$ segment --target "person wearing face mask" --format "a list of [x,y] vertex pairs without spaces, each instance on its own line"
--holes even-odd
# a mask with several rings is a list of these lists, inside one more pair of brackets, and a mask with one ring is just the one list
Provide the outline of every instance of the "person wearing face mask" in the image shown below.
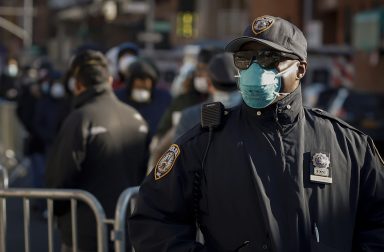
[[154,67],[145,60],[140,58],[133,62],[122,72],[125,80],[125,86],[115,91],[116,96],[123,102],[135,108],[143,117],[147,122],[149,126],[151,136],[155,133],[160,120],[171,101],[171,96],[168,91],[156,87],[158,75]]
[[[37,138],[41,140],[42,147],[42,151],[31,156],[31,164],[32,186],[36,188],[40,188],[44,187],[45,166],[47,153],[53,142],[66,115],[65,113],[67,105],[64,88],[60,81],[61,73],[53,68],[46,73],[43,81],[40,85],[40,95],[33,107],[32,125]],[[32,209],[39,214],[43,214],[46,208],[45,202],[42,200],[37,200],[32,201]]]
[[166,148],[159,150],[155,151],[161,154],[172,141],[175,128],[179,121],[182,111],[187,108],[195,105],[207,100],[208,96],[208,84],[207,67],[209,62],[213,56],[223,51],[224,50],[216,47],[202,47],[198,54],[196,68],[193,74],[184,83],[185,92],[174,98],[161,120],[157,129],[155,138],[166,143]]
[[[89,192],[97,198],[104,210],[107,218],[113,218],[118,198],[124,189],[139,185],[144,177],[146,171],[148,139],[148,127],[146,122],[135,109],[119,101],[114,94],[111,86],[112,78],[109,73],[107,60],[101,52],[92,50],[87,50],[75,55],[70,67],[70,75],[75,79],[74,100],[74,109],[66,118],[52,146],[48,155],[46,175],[46,184],[48,188],[72,188],[81,189]],[[79,203],[77,207],[77,222],[78,244],[77,251],[97,251],[96,221],[91,211],[86,205]],[[70,206],[67,202],[56,202],[54,212],[57,217],[62,243],[61,252],[73,251],[72,244],[71,215]],[[112,251],[113,244],[109,244],[109,251]]]
[[[230,41],[225,50],[233,53],[234,64],[238,69],[238,82],[243,101],[240,105],[232,109],[222,109],[215,103],[208,104],[202,112],[202,126],[197,125],[173,143],[160,159],[152,172],[141,185],[136,207],[129,221],[132,243],[137,251],[255,251],[294,252],[384,251],[384,166],[371,138],[339,119],[319,109],[303,107],[300,82],[307,69],[307,42],[302,32],[293,24],[279,17],[263,16],[255,19],[245,30],[242,36]],[[204,242],[195,241],[197,226],[202,231]]]
[[125,73],[128,68],[130,64],[137,60],[139,53],[139,47],[134,43],[130,42],[126,42],[117,46],[116,49],[113,48],[106,54],[109,61],[109,69],[111,73],[114,78],[112,85],[113,89],[116,90],[124,86],[125,78]]
[[[226,108],[231,108],[241,103],[241,96],[237,89],[237,85],[235,77],[236,73],[236,69],[233,62],[232,55],[229,53],[219,53],[210,60],[207,68],[207,72],[204,78],[207,84],[207,92],[211,95],[205,103],[214,101],[215,102],[222,102]],[[180,119],[175,131],[175,135],[173,139],[175,140],[188,130],[200,122],[201,112],[200,113],[202,104],[198,104],[182,111]]]
[[36,103],[36,110],[35,119],[36,131],[44,142],[46,152],[50,147],[59,129],[67,114],[67,106],[66,93],[63,85],[60,80],[61,78],[61,73],[55,70],[51,70],[48,76],[47,80],[43,85],[47,85],[40,100]]
[[189,77],[185,79],[183,84],[184,88],[184,92],[173,98],[171,103],[160,120],[158,127],[150,145],[151,154],[148,166],[148,171],[150,171],[154,164],[173,141],[178,123],[180,119],[182,111],[187,108],[206,101],[208,97],[208,86],[207,65],[213,56],[224,50],[216,47],[202,47],[197,56],[196,70],[192,71]]

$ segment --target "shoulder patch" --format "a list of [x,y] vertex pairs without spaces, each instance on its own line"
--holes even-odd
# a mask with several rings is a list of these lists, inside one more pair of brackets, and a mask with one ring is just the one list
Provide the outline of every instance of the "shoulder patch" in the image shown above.
[[178,145],[176,144],[172,144],[169,148],[161,157],[157,163],[154,172],[155,180],[159,180],[160,179],[169,173],[172,169],[180,153],[180,150]]

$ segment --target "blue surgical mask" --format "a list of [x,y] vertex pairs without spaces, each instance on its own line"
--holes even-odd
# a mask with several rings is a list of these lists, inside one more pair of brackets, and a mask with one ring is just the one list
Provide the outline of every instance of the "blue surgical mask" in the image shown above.
[[248,69],[239,72],[239,86],[244,102],[250,107],[259,109],[264,108],[273,103],[276,97],[284,93],[279,93],[281,86],[281,76],[291,71],[295,66],[297,70],[297,65],[295,64],[289,67],[285,70],[279,73],[276,69],[266,69],[262,68],[258,63],[253,62]]

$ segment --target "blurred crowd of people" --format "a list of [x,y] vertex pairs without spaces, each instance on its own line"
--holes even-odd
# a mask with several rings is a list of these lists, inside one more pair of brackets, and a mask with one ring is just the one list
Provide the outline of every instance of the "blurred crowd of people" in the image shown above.
[[[125,42],[106,51],[105,55],[109,63],[108,67],[113,80],[112,87],[117,98],[121,101],[137,110],[148,124],[151,155],[148,164],[148,171],[152,168],[159,157],[174,140],[200,121],[189,118],[198,118],[200,107],[203,102],[220,100],[229,106],[233,106],[241,100],[234,77],[236,73],[232,65],[232,59],[230,55],[216,57],[216,61],[209,69],[209,63],[215,55],[223,54],[223,48],[216,46],[201,46],[192,58],[187,52],[181,60],[175,78],[158,86],[160,79],[164,82],[163,75],[154,58],[142,55],[141,49],[135,43]],[[74,80],[67,68],[60,72],[48,56],[41,56],[24,66],[19,66],[15,59],[9,59],[3,68],[0,77],[0,99],[13,101],[17,102],[17,115],[27,133],[24,143],[24,155],[30,159],[34,187],[43,187],[44,168],[46,155],[64,120],[73,108]],[[331,112],[329,108],[321,105],[328,100],[321,97],[328,93],[321,90],[314,96],[312,91],[318,86],[312,85],[304,88],[304,100],[312,106],[316,106]],[[77,48],[71,57],[87,49],[95,49],[85,45]],[[337,88],[338,97],[343,95],[344,88]],[[339,108],[334,114],[343,118]],[[316,97],[315,103],[311,97]],[[334,99],[336,104],[339,99]]]
[[[26,66],[18,66],[16,61],[12,61],[1,76],[1,99],[17,103],[16,113],[19,120],[27,133],[23,143],[23,155],[30,161],[28,171],[31,176],[32,187],[75,188],[85,189],[92,192],[101,202],[108,215],[112,215],[115,204],[110,201],[115,198],[128,186],[139,185],[145,174],[149,173],[161,155],[175,139],[200,122],[200,104],[210,101],[222,101],[228,106],[234,106],[241,101],[235,78],[236,72],[231,55],[224,52],[223,48],[213,46],[201,47],[192,55],[185,53],[184,58],[180,58],[180,64],[174,79],[167,83],[159,85],[160,79],[164,79],[155,59],[143,55],[138,45],[127,41],[102,53],[108,63],[108,70],[113,80],[110,84],[111,95],[141,116],[149,131],[143,130],[143,125],[139,126],[141,132],[147,132],[146,147],[139,145],[143,140],[126,125],[135,125],[136,115],[121,109],[112,101],[98,104],[99,115],[107,120],[116,121],[105,128],[93,125],[89,132],[97,134],[107,130],[114,143],[119,139],[120,147],[110,147],[109,141],[105,140],[105,153],[99,154],[89,161],[84,160],[85,153],[79,153],[74,150],[67,150],[65,146],[78,145],[75,140],[71,140],[71,134],[76,134],[76,123],[71,123],[74,111],[87,110],[84,104],[93,103],[92,98],[102,92],[95,85],[86,82],[93,81],[98,82],[98,77],[90,74],[102,74],[102,60],[91,53],[88,60],[76,59],[93,48],[81,47],[74,51],[67,68],[60,71],[47,56],[39,57]],[[74,176],[71,171],[71,164],[83,166],[84,171],[90,168],[84,167],[94,162],[91,175],[93,180],[97,182],[100,175],[107,184],[114,184],[113,189],[110,185],[101,190],[89,186],[95,182],[85,182],[84,173],[78,177]],[[120,166],[130,169],[142,169],[135,180],[122,187],[117,181],[122,179],[107,174],[114,171],[119,177],[128,176]],[[36,212],[44,215],[46,207],[44,202],[34,201],[31,206]],[[72,245],[66,239],[66,219],[64,216],[61,229],[64,241],[63,250]],[[84,90],[94,90],[82,93],[79,87],[79,78],[88,74],[90,78],[85,80]],[[103,171],[106,167],[102,160],[103,158],[115,166]],[[119,118],[113,116],[111,110],[118,110]],[[119,127],[126,127],[126,133],[121,135]],[[86,152],[93,150],[92,155],[96,155],[95,149],[88,146]],[[79,142],[88,141],[89,135],[83,139],[79,136]],[[77,73],[85,66],[89,68],[82,73]],[[60,210],[56,214],[65,216],[69,213],[64,213]],[[87,120],[97,120],[91,115]],[[129,145],[123,139],[130,139]],[[139,165],[145,159],[145,166]],[[85,248],[92,245],[84,243]],[[102,106],[113,106],[107,109]],[[133,168],[134,162],[139,164]],[[68,183],[67,179],[74,180]],[[94,86],[90,89],[87,85]],[[89,117],[89,112],[84,113]],[[85,213],[84,218],[89,215]],[[125,164],[115,164],[120,162]]]
[[[212,101],[221,101],[228,106],[234,106],[241,101],[235,78],[236,72],[231,55],[224,53],[223,49],[216,46],[200,47],[193,57],[187,55],[180,59],[180,64],[174,79],[167,83],[158,84],[163,74],[156,64],[155,59],[142,55],[140,48],[135,43],[125,42],[103,53],[108,61],[108,70],[113,79],[111,86],[114,94],[119,100],[139,113],[147,123],[149,156],[145,173],[149,173],[157,160],[173,141],[187,130],[199,123],[201,103]],[[76,82],[73,71],[70,67],[74,58],[83,52],[92,49],[85,46],[77,49],[73,54],[67,68],[61,72],[47,56],[37,58],[27,65],[18,67],[17,61],[10,61],[8,67],[3,71],[0,84],[0,99],[12,101],[17,104],[17,116],[27,133],[24,142],[23,156],[29,159],[30,163],[29,171],[32,178],[32,186],[38,188],[45,187],[45,175],[47,160],[59,132],[65,120],[75,108],[76,88]],[[45,207],[42,203],[38,202],[32,206],[37,211],[44,212]]]
[[[176,132],[183,110],[194,105],[199,108],[201,102],[228,98],[225,92],[217,92],[209,82],[211,76],[207,72],[207,66],[214,55],[224,52],[220,46],[200,46],[193,56],[185,54],[176,70],[176,77],[166,83],[158,84],[160,80],[164,82],[163,75],[154,58],[143,56],[138,45],[131,42],[125,42],[106,51],[105,55],[108,60],[110,73],[113,77],[112,87],[119,100],[135,108],[144,118],[148,124],[150,131],[152,157],[148,167],[151,167],[156,159],[176,137],[180,136],[185,126],[179,126]],[[19,66],[16,59],[10,58],[1,71],[0,80],[0,99],[8,100],[17,102],[17,115],[28,134],[24,144],[24,154],[30,158],[34,168],[35,186],[41,186],[41,180],[37,174],[42,174],[45,155],[65,118],[71,110],[74,86],[74,81],[68,74],[68,69],[58,70],[48,56],[41,56],[24,66]],[[314,85],[304,86],[304,101],[307,105],[319,107],[348,121],[349,114],[343,114],[340,101],[345,99],[345,89],[341,84],[336,88],[326,89],[327,83],[322,83],[321,89],[317,90],[318,84],[315,80]],[[84,45],[74,50],[73,56],[86,49],[94,49],[94,46]],[[337,95],[331,99],[328,94],[330,90]],[[221,74],[218,78],[222,78],[223,72],[216,68],[215,71]],[[237,87],[229,87],[230,91],[236,91]],[[191,124],[183,119],[181,124]],[[329,103],[339,104],[337,108],[333,105],[329,105]]]

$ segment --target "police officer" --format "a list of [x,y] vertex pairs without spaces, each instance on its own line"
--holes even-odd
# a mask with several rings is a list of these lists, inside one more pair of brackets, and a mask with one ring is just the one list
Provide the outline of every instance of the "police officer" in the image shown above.
[[[306,72],[307,48],[306,39],[298,28],[280,17],[263,16],[255,19],[245,30],[242,37],[236,38],[227,45],[227,51],[233,52],[234,62],[239,71],[239,86],[243,101],[242,105],[218,115],[211,111],[221,111],[212,104],[202,114],[202,127],[198,126],[192,129],[171,146],[158,162],[153,171],[142,184],[137,205],[130,222],[131,239],[137,252],[156,251],[293,251],[297,252],[318,251],[325,252],[348,251],[384,251],[384,172],[383,163],[370,137],[323,111],[303,107],[300,82]],[[205,240],[204,244],[195,240],[196,226],[200,227]]]

